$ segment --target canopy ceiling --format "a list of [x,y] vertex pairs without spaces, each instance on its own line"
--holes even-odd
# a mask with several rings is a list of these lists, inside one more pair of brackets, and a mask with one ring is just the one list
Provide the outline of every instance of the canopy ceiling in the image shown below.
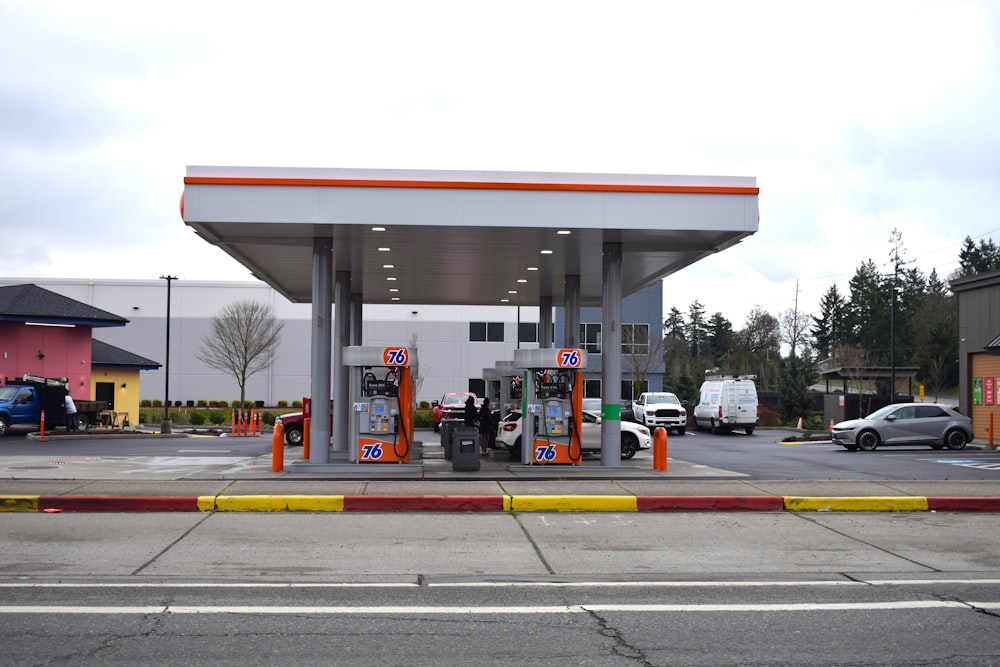
[[350,271],[353,291],[367,304],[538,305],[542,297],[550,297],[555,305],[563,303],[565,275],[580,275],[580,305],[600,306],[602,293],[602,247],[607,243],[622,244],[622,294],[627,295],[755,233],[758,225],[757,187],[754,178],[560,173],[209,167],[187,167],[182,207],[184,222],[293,302],[311,302],[313,238],[332,238],[335,271]]

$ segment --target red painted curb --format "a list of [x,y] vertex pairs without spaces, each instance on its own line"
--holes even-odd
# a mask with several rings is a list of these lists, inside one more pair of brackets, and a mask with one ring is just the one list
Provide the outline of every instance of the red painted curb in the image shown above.
[[782,511],[784,507],[784,498],[780,496],[638,496],[637,501],[637,511]]
[[504,496],[465,496],[461,495],[449,496],[419,495],[372,495],[370,496],[344,496],[344,511],[450,511],[454,512],[469,511],[504,511]]
[[928,510],[933,511],[967,511],[1000,512],[1000,497],[927,497]]
[[38,501],[38,511],[55,510],[78,512],[198,512],[198,496],[39,496]]

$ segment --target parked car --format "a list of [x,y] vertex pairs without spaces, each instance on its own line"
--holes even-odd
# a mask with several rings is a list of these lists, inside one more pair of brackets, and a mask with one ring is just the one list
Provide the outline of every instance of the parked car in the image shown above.
[[[513,411],[501,420],[498,426],[495,448],[508,450],[512,459],[521,459],[521,412]],[[623,459],[631,459],[639,449],[648,449],[652,447],[650,431],[644,426],[631,422],[621,421],[621,443]],[[581,417],[581,444],[583,453],[599,453],[601,449],[601,441],[600,414],[589,410],[583,410]]]
[[435,401],[433,405],[434,432],[439,432],[440,428],[440,423],[442,419],[464,419],[465,404],[469,396],[473,397],[478,411],[482,404],[482,399],[471,392],[450,392],[445,394],[440,401]]
[[973,437],[971,419],[948,406],[936,404],[912,403],[887,405],[862,419],[849,420],[834,425],[832,438],[834,443],[841,445],[850,451],[862,450],[870,451],[884,445],[927,445],[934,449],[948,448],[954,450],[962,450]]
[[304,416],[303,412],[296,412],[282,415],[277,417],[275,420],[281,422],[284,432],[285,441],[288,446],[299,446],[303,444],[303,436]]
[[[582,398],[582,408],[583,410],[592,412],[600,416],[602,413],[602,399],[598,398]],[[636,422],[632,407],[631,401],[622,401],[621,406],[620,419],[624,422]]]
[[663,427],[669,431],[674,429],[678,435],[684,435],[686,431],[687,413],[681,402],[675,394],[668,392],[642,392],[632,405],[633,412],[636,420],[648,428]]

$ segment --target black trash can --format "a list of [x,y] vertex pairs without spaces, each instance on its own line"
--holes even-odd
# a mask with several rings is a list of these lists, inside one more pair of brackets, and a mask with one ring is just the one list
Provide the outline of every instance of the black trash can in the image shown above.
[[468,427],[461,424],[452,429],[452,459],[453,471],[479,471],[481,463],[478,430],[474,427]]
[[441,445],[444,450],[444,456],[446,460],[452,460],[452,435],[455,428],[463,425],[462,420],[448,419],[443,419],[440,423],[439,429],[440,433]]

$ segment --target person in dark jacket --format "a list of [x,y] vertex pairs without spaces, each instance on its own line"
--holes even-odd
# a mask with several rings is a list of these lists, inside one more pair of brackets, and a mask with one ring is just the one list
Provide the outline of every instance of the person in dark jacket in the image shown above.
[[473,396],[469,396],[465,404],[464,413],[464,425],[472,427],[476,426],[478,411]]
[[478,424],[479,440],[481,455],[486,456],[489,454],[490,433],[494,430],[494,425],[492,411],[490,407],[490,402],[488,398],[484,398],[482,406],[479,411],[478,416]]

